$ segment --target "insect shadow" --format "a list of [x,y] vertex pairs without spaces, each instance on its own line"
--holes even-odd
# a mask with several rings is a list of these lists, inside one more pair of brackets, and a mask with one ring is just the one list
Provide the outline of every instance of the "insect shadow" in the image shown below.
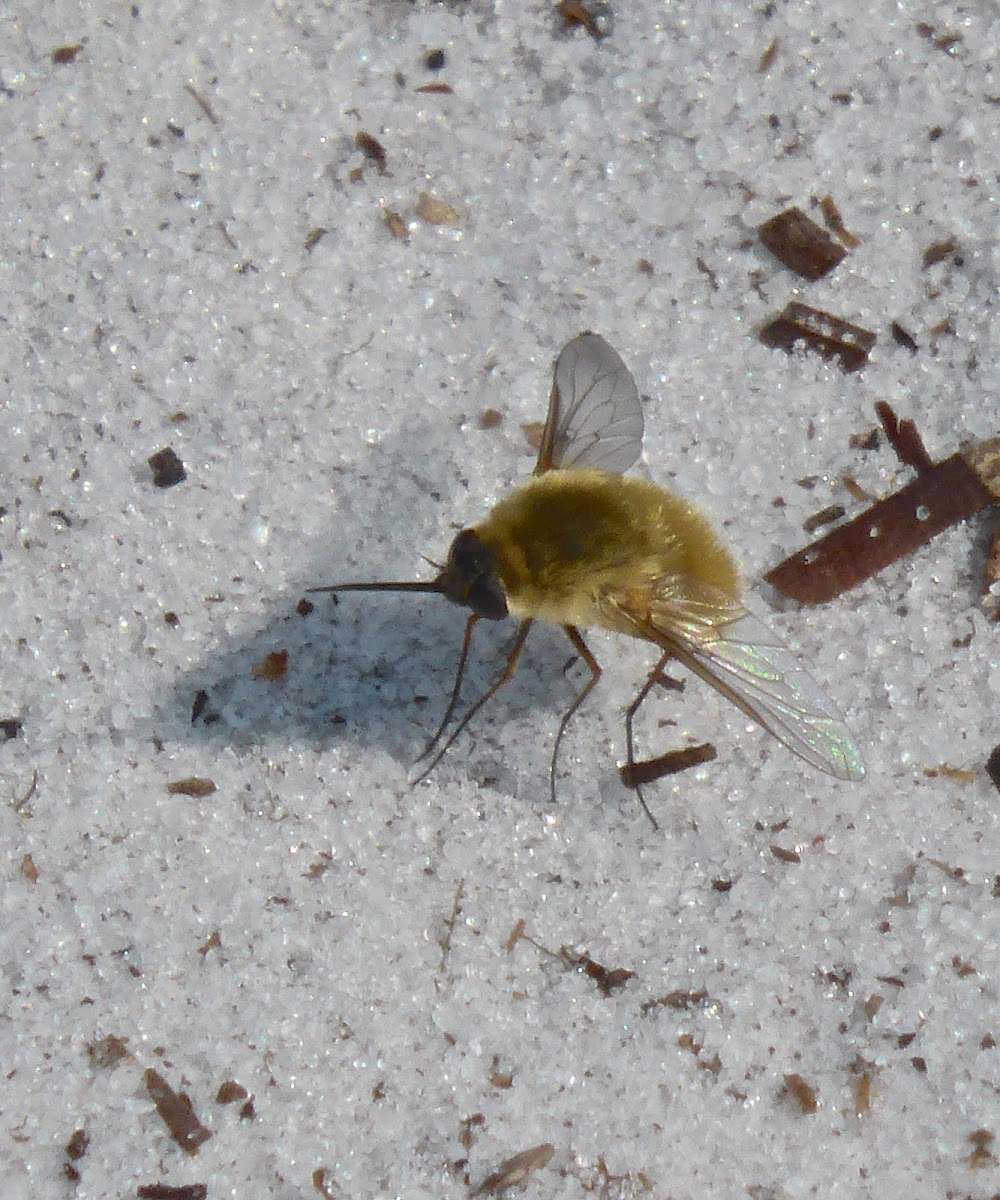
[[[571,719],[596,686],[603,672],[582,633],[596,627],[653,645],[660,655],[626,714],[627,773],[650,822],[657,824],[640,791],[641,780],[655,778],[657,769],[636,775],[632,722],[640,706],[663,679],[663,668],[674,660],[719,692],[811,766],[843,780],[858,781],[865,775],[859,748],[830,700],[799,660],[742,602],[738,567],[697,507],[665,488],[624,474],[640,456],[643,420],[637,386],[621,358],[601,336],[584,332],[565,345],[556,362],[548,412],[533,476],[496,505],[478,525],[461,528],[431,579],[347,581],[313,587],[309,591],[330,593],[341,610],[346,592],[434,594],[467,611],[457,671],[441,721],[423,749],[423,776],[432,770],[466,727],[515,675],[530,630],[539,622],[561,628],[590,673],[558,723],[550,763],[550,790],[555,803],[558,750]],[[383,694],[368,711],[368,738],[385,713],[405,711],[399,662],[412,663],[421,647],[441,642],[425,616],[423,623],[392,621],[388,643],[383,628],[370,623],[354,645],[381,647],[370,671],[383,685]],[[470,704],[463,685],[475,633],[511,616],[519,623],[503,667]],[[206,712],[210,693],[199,688],[192,719],[260,730],[268,716],[243,677],[230,691],[220,711]],[[315,654],[328,673],[313,676],[299,708],[346,724],[346,716],[320,706],[338,672],[330,655]],[[284,651],[255,663],[251,681],[284,679],[289,665]],[[378,513],[364,512],[362,529],[379,529]],[[399,478],[392,472],[397,513]]]
[[[250,752],[272,743],[302,742],[321,751],[346,746],[378,747],[409,771],[446,708],[465,623],[455,619],[455,610],[435,599],[384,596],[363,608],[332,598],[308,595],[305,587],[278,603],[269,621],[181,676],[162,698],[150,733],[160,743],[208,742]],[[478,513],[476,496],[459,497],[459,487],[449,489],[445,471],[430,465],[425,474],[413,473],[412,462],[440,463],[441,455],[430,430],[423,450],[413,447],[418,434],[410,431],[396,442],[386,439],[372,456],[367,474],[340,481],[334,541],[344,543],[336,529],[357,527],[362,512],[367,529],[399,529],[401,512],[407,514],[403,540],[445,554],[452,532],[447,522],[467,508],[470,518]],[[557,629],[538,630],[514,687],[473,729],[476,744],[492,738],[506,722],[538,712],[537,726],[559,715],[578,690],[579,670]],[[473,697],[487,687],[517,632],[503,625],[483,629],[468,667],[465,689]],[[331,555],[302,564],[302,581],[329,577]],[[224,588],[216,603],[227,603]],[[539,749],[539,771],[546,755]],[[393,478],[391,495],[384,479]]]

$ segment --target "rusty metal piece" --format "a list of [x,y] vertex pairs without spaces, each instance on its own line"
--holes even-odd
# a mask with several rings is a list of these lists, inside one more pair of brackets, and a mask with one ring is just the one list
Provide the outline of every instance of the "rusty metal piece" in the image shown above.
[[899,420],[889,405],[881,401],[874,406],[889,441],[902,462],[917,471],[917,478],[898,492],[870,506],[864,512],[776,566],[764,578],[782,594],[807,606],[827,602],[931,541],[939,533],[1000,501],[1000,438],[975,444],[936,464],[931,458],[912,420]]
[[765,575],[765,579],[784,595],[808,606],[827,602],[868,579],[896,561],[931,541],[937,534],[993,504],[993,498],[964,455],[960,453],[920,473],[916,479],[900,491],[880,501],[847,523],[838,527],[812,545],[789,557]]
[[837,358],[844,371],[858,370],[867,362],[869,354],[877,339],[874,333],[828,313],[797,302],[791,302],[759,332],[759,340],[765,345],[791,353],[799,342],[827,359]]

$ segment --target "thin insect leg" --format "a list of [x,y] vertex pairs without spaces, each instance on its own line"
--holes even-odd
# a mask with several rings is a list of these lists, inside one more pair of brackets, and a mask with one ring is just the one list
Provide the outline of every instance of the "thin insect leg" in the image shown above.
[[[626,711],[625,722],[627,749],[627,771],[631,777],[634,773],[635,767],[633,725],[635,716],[648,694],[660,679],[664,667],[672,656],[672,651],[665,651],[649,674],[644,684]],[[634,789],[641,806],[655,829],[659,827],[644,798],[641,787],[636,782]]]
[[576,627],[565,624],[563,628],[570,641],[591,672],[591,676],[562,718],[556,736],[550,764],[550,789],[552,805],[556,805],[556,788],[555,784],[557,759],[562,738],[570,720],[599,681],[602,673],[602,669],[590,651]]
[[529,619],[522,622],[508,656],[504,669],[491,686],[468,708],[444,742],[434,753],[429,763],[413,781],[414,785],[427,777],[463,730],[478,712],[510,679],[516,670],[521,653],[533,620]]
[[463,642],[452,692],[446,710],[438,727],[417,758],[416,762],[420,762],[432,753],[453,715],[460,696],[461,686],[471,644],[473,630],[479,618],[476,614],[471,614],[467,620]]

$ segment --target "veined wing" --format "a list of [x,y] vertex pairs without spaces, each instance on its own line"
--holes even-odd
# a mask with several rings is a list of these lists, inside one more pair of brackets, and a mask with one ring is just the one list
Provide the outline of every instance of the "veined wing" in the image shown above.
[[721,595],[690,596],[675,580],[662,580],[647,615],[630,613],[628,602],[611,596],[610,604],[635,625],[637,635],[672,651],[675,657],[739,707],[798,756],[820,770],[842,779],[856,781],[864,777],[865,771],[859,747],[830,699],[797,658],[763,622],[738,602]]
[[621,474],[634,464],[641,451],[643,421],[638,392],[631,374],[616,351],[599,334],[583,333],[567,343],[557,359],[547,417],[535,473],[540,474],[552,468],[571,469],[594,468]]

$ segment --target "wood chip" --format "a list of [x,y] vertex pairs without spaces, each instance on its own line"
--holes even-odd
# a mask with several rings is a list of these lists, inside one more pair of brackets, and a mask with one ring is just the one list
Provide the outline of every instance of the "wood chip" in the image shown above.
[[845,249],[832,238],[828,232],[797,207],[791,207],[758,226],[758,235],[763,245],[784,265],[801,277],[811,281],[818,280],[833,270],[846,255]]
[[546,1166],[554,1154],[554,1144],[544,1143],[521,1152],[503,1162],[498,1169],[487,1177],[471,1195],[476,1196],[496,1194],[524,1181],[529,1174]]
[[176,1093],[166,1079],[152,1067],[145,1071],[144,1079],[147,1091],[174,1142],[187,1154],[194,1155],[198,1153],[200,1146],[212,1136],[211,1132],[203,1126],[195,1113],[189,1097],[184,1093]]
[[460,214],[457,209],[446,202],[426,192],[422,192],[419,197],[416,209],[417,216],[426,223],[437,226],[453,226],[458,223]]

